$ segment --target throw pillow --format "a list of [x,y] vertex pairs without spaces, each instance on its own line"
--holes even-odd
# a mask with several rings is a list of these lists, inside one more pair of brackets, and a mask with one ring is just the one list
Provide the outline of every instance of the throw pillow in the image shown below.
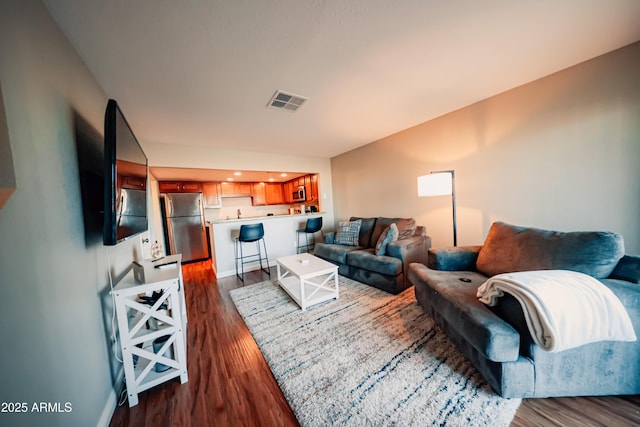
[[362,222],[360,219],[353,221],[343,221],[339,222],[334,242],[341,245],[357,246],[358,242],[359,234]]
[[399,233],[398,229],[395,223],[392,223],[383,231],[378,240],[375,249],[375,255],[380,256],[385,255],[388,244],[398,239]]
[[406,219],[400,219],[394,222],[398,226],[399,235],[398,240],[406,239],[413,237],[417,227],[416,222],[414,218],[408,218]]

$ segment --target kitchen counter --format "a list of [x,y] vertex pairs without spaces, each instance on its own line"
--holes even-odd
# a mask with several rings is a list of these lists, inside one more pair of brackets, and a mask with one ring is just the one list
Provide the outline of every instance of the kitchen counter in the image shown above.
[[307,217],[313,217],[325,215],[325,211],[321,211],[321,212],[293,214],[280,214],[259,216],[236,218],[219,219],[208,221],[212,224],[218,224],[234,222],[245,222],[259,220],[267,220],[276,219],[284,217],[304,217],[305,221]]
[[[215,273],[218,278],[235,275],[235,239],[239,234],[240,226],[244,224],[262,223],[265,231],[265,242],[270,266],[274,266],[276,258],[297,254],[297,247],[298,229],[304,229],[307,219],[313,217],[324,216],[326,212],[317,212],[315,213],[274,215],[270,216],[261,216],[242,218],[219,219],[210,221],[209,226],[212,231],[212,262]],[[244,272],[260,268],[257,264],[247,264]],[[245,244],[245,250],[253,252],[255,247],[250,244]],[[316,241],[321,241],[321,235],[318,231]]]

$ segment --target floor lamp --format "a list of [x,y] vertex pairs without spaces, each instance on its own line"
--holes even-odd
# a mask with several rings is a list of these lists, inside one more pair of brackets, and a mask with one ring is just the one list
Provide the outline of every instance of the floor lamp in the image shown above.
[[455,183],[455,175],[454,170],[447,170],[443,171],[436,171],[429,174],[418,177],[417,181],[418,185],[418,197],[444,196],[451,196],[452,201],[453,223],[453,245],[457,246],[456,206]]

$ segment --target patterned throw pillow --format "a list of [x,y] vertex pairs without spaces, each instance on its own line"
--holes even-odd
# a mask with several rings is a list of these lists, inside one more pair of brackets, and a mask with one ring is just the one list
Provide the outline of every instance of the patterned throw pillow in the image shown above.
[[334,243],[343,245],[356,246],[358,245],[359,234],[362,222],[360,219],[353,221],[343,221],[339,222],[335,238]]
[[375,250],[375,255],[381,256],[386,254],[386,249],[388,244],[394,241],[398,240],[399,233],[398,228],[394,222],[384,229],[377,242]]
[[416,222],[414,218],[409,218],[405,219],[400,219],[395,222],[397,226],[399,231],[399,235],[398,240],[406,239],[413,237],[417,227]]

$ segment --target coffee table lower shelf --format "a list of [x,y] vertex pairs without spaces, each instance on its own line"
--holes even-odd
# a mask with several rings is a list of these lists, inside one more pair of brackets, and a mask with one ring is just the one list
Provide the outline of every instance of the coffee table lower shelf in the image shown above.
[[339,299],[339,285],[338,266],[307,253],[277,258],[276,261],[278,283],[300,307],[303,311],[310,306],[333,299]]
[[[287,276],[289,277],[279,278],[278,280],[281,287],[303,310],[313,305],[333,299],[337,299],[339,296],[337,288],[334,283],[333,289],[328,289],[308,280],[302,280],[295,276]],[[302,286],[304,286],[305,296],[304,302],[302,296]]]

